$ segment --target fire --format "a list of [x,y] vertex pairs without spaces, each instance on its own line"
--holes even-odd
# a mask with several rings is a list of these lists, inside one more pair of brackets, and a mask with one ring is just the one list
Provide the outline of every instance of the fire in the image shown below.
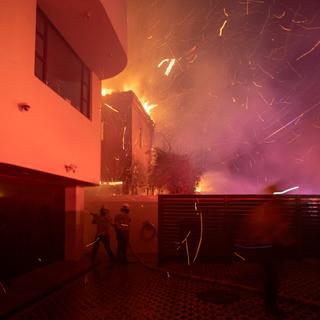
[[200,193],[204,192],[205,186],[203,177],[201,177],[200,182],[199,180],[196,186],[195,191],[196,193]]
[[[123,91],[131,91],[135,93],[138,97],[138,99],[143,107],[146,113],[150,116],[151,116],[151,110],[158,106],[157,104],[151,104],[148,99],[147,99],[144,97],[139,97],[136,90],[134,90],[133,86],[130,86],[126,84],[124,84],[122,90]],[[103,88],[100,95],[105,96],[117,91],[116,89]],[[103,104],[112,110],[116,112],[118,112],[118,110],[107,104]],[[170,71],[174,63],[170,66],[170,65],[172,61],[171,61],[167,69],[170,67]],[[169,62],[169,58],[164,60],[168,60]],[[174,60],[176,59],[172,59],[170,60]]]
[[139,99],[141,102],[144,109],[149,116],[151,115],[151,110],[155,108],[156,106],[157,108],[157,104],[150,104],[149,101],[143,98],[140,99],[139,97]]
[[106,95],[110,94],[115,91],[114,89],[104,88],[102,88],[101,93],[102,96],[106,96]]

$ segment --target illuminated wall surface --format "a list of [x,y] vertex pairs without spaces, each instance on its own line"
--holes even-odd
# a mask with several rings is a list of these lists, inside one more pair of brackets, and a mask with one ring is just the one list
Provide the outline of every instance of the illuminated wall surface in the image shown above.
[[[74,7],[76,1],[69,0],[62,3],[59,7],[56,1],[43,0],[38,3],[50,21],[55,24],[58,30],[71,45],[75,53],[93,72],[91,72],[90,117],[88,118],[76,109],[69,101],[58,94],[50,88],[35,75],[36,11],[37,1],[23,1],[2,1],[0,13],[1,26],[0,31],[0,37],[3,45],[0,54],[1,73],[0,78],[1,106],[0,128],[0,162],[67,177],[91,183],[98,183],[100,179],[100,115],[99,111],[100,101],[100,76],[108,77],[122,70],[126,62],[125,50],[117,39],[117,35],[111,25],[104,7],[97,1],[92,1],[84,8],[84,2]],[[120,50],[118,54],[109,58],[105,50],[108,40],[115,50]],[[77,19],[71,19],[69,15],[63,20],[65,14],[77,14],[80,9],[90,16],[78,15]],[[113,68],[109,73],[102,67],[113,63]],[[27,110],[19,109],[21,103],[31,107]],[[65,165],[72,165],[76,170],[66,170]],[[96,28],[108,31],[95,33]],[[122,43],[126,33],[121,33]],[[93,34],[101,37],[93,38]],[[56,74],[62,70],[55,70]],[[101,55],[102,51],[106,56]]]
[[154,125],[152,121],[144,110],[140,102],[133,92],[129,91],[128,92],[114,93],[103,98],[102,109],[103,132],[102,135],[101,160],[101,181],[124,181],[130,189],[135,186],[147,186],[147,178],[151,157],[151,153]]
[[[79,185],[87,185],[98,184],[100,180],[101,81],[118,73],[125,67],[127,61],[126,46],[126,15],[125,0],[107,1],[94,0],[90,1],[20,0],[13,1],[3,0],[0,4],[0,39],[2,43],[0,53],[0,92],[1,96],[0,119],[0,205],[1,279],[9,278],[57,260],[68,259],[81,256],[81,225],[79,221],[80,211],[83,206],[83,197]],[[37,4],[42,12],[42,21],[37,16]]]
[[[203,172],[202,181],[208,193],[258,193],[266,183],[280,179],[286,180],[287,187],[299,185],[298,193],[319,193],[319,172],[318,168],[320,127],[319,59],[320,51],[319,35],[320,17],[320,1],[281,0],[249,1],[196,1],[188,0],[155,2],[134,0],[129,2],[129,62],[125,71],[107,83],[107,87],[118,89],[128,87],[158,106],[150,112],[156,125],[156,142],[160,147],[170,141],[172,151],[190,154]],[[176,59],[170,73],[166,72],[172,59]]]

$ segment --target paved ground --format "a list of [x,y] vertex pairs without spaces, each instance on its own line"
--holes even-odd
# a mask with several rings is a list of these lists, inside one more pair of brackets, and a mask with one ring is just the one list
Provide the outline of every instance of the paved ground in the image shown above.
[[[305,259],[303,260],[286,260],[279,265],[280,283],[280,288],[279,295],[285,298],[296,300],[301,303],[319,305],[320,307],[320,260]],[[186,274],[199,276],[208,279],[213,279],[219,282],[244,287],[255,290],[262,290],[261,285],[261,271],[259,265],[252,263],[239,260],[235,260],[229,263],[196,263],[190,267],[185,263],[175,262],[167,263],[164,267],[170,270],[181,272]]]
[[[174,273],[161,272],[146,268],[142,264],[135,262],[125,266],[103,264],[36,304],[11,318],[12,320],[75,319],[79,320],[86,319],[150,319],[154,320],[161,319],[170,319],[174,320],[185,319],[249,319],[275,319],[265,314],[260,296],[256,293],[209,282],[178,276]],[[284,298],[279,302],[288,315],[287,319],[300,319],[316,320],[320,319],[320,306],[296,302]],[[220,268],[220,280],[229,275],[234,277],[236,273],[224,265],[219,265],[199,264],[198,270],[205,276],[216,270],[216,276]],[[311,283],[302,281],[300,293],[307,292]],[[180,263],[180,267],[167,265],[170,270],[185,271],[185,266]],[[211,302],[203,300],[208,297]],[[319,292],[318,286],[316,296]]]

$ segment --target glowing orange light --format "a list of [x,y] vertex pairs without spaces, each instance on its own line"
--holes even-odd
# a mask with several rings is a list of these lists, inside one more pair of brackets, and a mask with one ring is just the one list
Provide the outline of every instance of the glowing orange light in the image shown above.
[[203,188],[204,190],[204,186],[203,177],[197,184],[195,190],[196,193],[200,193],[204,191]]
[[[151,104],[146,98],[142,97],[142,98],[138,96],[137,92],[138,90],[135,89],[137,86],[133,84],[129,85],[130,84],[124,84],[122,90],[119,91],[125,91],[123,92],[130,91],[131,91],[135,93],[138,97],[138,99],[141,103],[141,104],[148,115],[150,116],[151,110],[158,106],[156,105],[158,104]],[[103,88],[102,91],[102,96],[106,96],[118,90]],[[174,60],[176,59],[165,59],[158,65],[162,64],[167,61],[169,62],[170,61],[169,65],[167,69],[170,67],[169,73],[174,63],[172,60],[176,61]],[[109,104],[104,103],[104,105],[110,109],[115,112],[119,112],[118,110]]]
[[124,183],[121,181],[112,181],[107,183],[111,186],[123,185],[122,184]]
[[100,185],[105,185],[114,186],[121,185],[124,183],[121,181],[109,181],[111,182],[100,181]]
[[155,108],[156,107],[158,106],[155,104],[150,104],[148,100],[146,100],[143,98],[141,99],[140,100],[144,109],[149,116],[150,116],[151,112],[151,110]]
[[115,91],[114,89],[102,88],[101,93],[102,96],[105,96],[110,94]]

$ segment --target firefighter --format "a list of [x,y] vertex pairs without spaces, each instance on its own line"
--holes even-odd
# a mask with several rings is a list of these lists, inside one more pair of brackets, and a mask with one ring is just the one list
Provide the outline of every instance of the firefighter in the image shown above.
[[106,251],[111,261],[114,261],[114,255],[111,249],[110,244],[110,239],[109,232],[110,226],[113,226],[109,211],[109,210],[103,207],[100,210],[100,214],[96,214],[90,213],[93,217],[92,223],[95,224],[97,228],[96,233],[95,241],[93,247],[93,249],[91,255],[92,260],[93,260],[95,259],[101,240],[104,245]]
[[128,204],[123,204],[121,208],[119,213],[115,216],[115,220],[114,222],[116,231],[116,235],[118,243],[117,250],[117,258],[120,263],[122,263],[127,264],[128,260],[127,259],[127,249],[129,241],[129,234],[131,219],[129,215],[130,209]]

